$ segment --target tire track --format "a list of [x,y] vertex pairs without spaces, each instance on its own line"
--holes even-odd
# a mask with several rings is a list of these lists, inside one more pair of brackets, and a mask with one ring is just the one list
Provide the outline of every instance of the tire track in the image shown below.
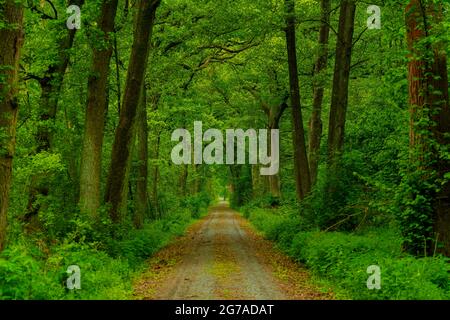
[[[284,255],[273,248],[269,241],[263,239],[252,231],[247,222],[240,217],[238,213],[228,207],[227,203],[223,202],[211,208],[208,216],[194,225],[191,231],[157,254],[149,261],[150,269],[134,287],[139,299],[184,300],[238,299],[253,300],[305,299],[324,299],[331,298],[330,294],[321,292],[309,283],[309,276],[307,272]],[[176,261],[171,264],[167,261]]]

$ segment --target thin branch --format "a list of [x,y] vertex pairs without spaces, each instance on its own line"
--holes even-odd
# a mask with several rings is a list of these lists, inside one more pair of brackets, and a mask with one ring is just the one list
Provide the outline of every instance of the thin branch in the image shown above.
[[55,19],[58,19],[58,13],[54,5],[50,0],[46,0],[47,3],[49,3],[53,10],[55,17]]
[[352,65],[351,65],[350,69],[352,69],[358,66],[359,65],[364,63],[370,60],[371,59],[365,59],[361,60],[357,62]]
[[362,36],[368,29],[368,27],[365,27],[360,34],[356,37],[355,41],[353,41],[352,46],[353,47],[354,47],[356,43],[360,40]]
[[53,11],[55,16],[53,17],[46,13],[40,10],[36,5],[31,2],[33,1],[28,1],[28,6],[31,11],[37,13],[41,16],[42,19],[49,20],[54,20],[58,19],[58,16],[57,11],[55,7],[51,1],[47,0],[46,0],[47,4],[48,2],[52,8]]

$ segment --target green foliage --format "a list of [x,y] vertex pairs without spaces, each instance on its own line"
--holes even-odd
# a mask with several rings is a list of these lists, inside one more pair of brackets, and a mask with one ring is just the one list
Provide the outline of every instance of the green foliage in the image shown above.
[[58,277],[60,285],[65,285],[65,281],[67,277],[64,273],[70,265],[79,265],[81,273],[81,289],[72,291],[65,289],[61,299],[97,299],[101,298],[110,299],[125,299],[129,297],[131,293],[131,278],[133,270],[125,258],[121,258],[114,259],[105,252],[101,251],[90,245],[84,244],[66,242],[52,249],[52,253],[48,258],[46,262],[46,267],[55,272],[59,271]]
[[188,224],[192,221],[191,212],[187,210],[172,214],[162,220],[158,220],[149,224],[146,224],[142,230],[133,230],[125,239],[119,240],[109,240],[107,251],[114,257],[123,257],[129,262],[131,266],[137,266],[164,246],[175,236],[178,236],[182,234],[187,224]]
[[[275,211],[255,209],[249,213],[249,219],[256,228],[264,233],[266,237],[276,241],[279,248],[299,262],[304,264],[317,275],[327,279],[337,287],[344,290],[352,299],[450,299],[450,266],[447,259],[441,257],[417,258],[404,254],[401,248],[403,240],[395,230],[385,229],[374,229],[358,235],[334,232],[303,231],[299,222],[295,223],[293,218]],[[366,285],[369,275],[366,268],[372,265],[378,265],[381,270],[381,290],[369,290]]]
[[233,194],[232,192],[230,202],[233,207],[240,207],[251,199],[252,188],[251,171],[251,167],[248,165],[233,165],[230,169],[231,176],[231,180],[234,187]]
[[325,177],[320,177],[311,195],[301,203],[301,214],[311,225],[321,229],[326,229],[330,227],[334,227],[341,230],[351,230],[356,227],[359,221],[358,216],[359,210],[358,205],[361,201],[363,189],[354,173],[357,169],[355,164],[351,162],[358,159],[348,157],[338,172],[331,172]]
[[40,258],[39,250],[24,244],[9,247],[0,255],[0,299],[42,299],[50,295],[54,294],[56,298],[61,295],[64,290],[55,276],[50,274],[44,270],[44,263]]
[[[79,177],[89,76],[94,76],[91,66],[92,51],[107,48],[98,24],[102,1],[84,1],[81,29],[77,31],[71,48],[62,52],[68,33],[65,23],[65,1],[30,1],[25,9],[24,44],[21,54],[18,94],[19,112],[12,188],[9,199],[7,248],[0,256],[0,297],[6,299],[128,298],[130,294],[130,279],[142,262],[179,234],[192,219],[201,217],[217,191],[224,196],[282,249],[320,275],[331,279],[358,298],[443,298],[448,285],[444,259],[432,258],[416,259],[401,252],[402,248],[413,254],[430,256],[434,253],[433,232],[433,203],[439,190],[450,180],[450,174],[417,170],[438,160],[431,153],[439,154],[440,160],[450,160],[449,148],[429,138],[432,122],[425,107],[417,116],[417,131],[428,139],[424,143],[431,151],[424,154],[424,163],[412,166],[409,151],[409,128],[407,63],[408,57],[405,40],[405,17],[397,1],[378,1],[382,9],[382,30],[366,30],[366,4],[358,1],[345,128],[345,144],[338,168],[327,168],[327,123],[332,87],[332,66],[336,63],[333,50],[337,40],[339,10],[331,10],[328,63],[319,75],[312,70],[321,47],[317,42],[320,12],[319,1],[296,1],[298,70],[305,129],[312,109],[314,83],[320,82],[324,88],[322,112],[323,127],[318,180],[311,194],[299,205],[295,191],[292,138],[292,119],[288,108],[280,119],[280,163],[281,198],[269,195],[266,177],[256,177],[250,165],[215,166],[199,165],[175,166],[171,161],[171,132],[178,128],[192,129],[193,121],[202,121],[205,128],[267,128],[270,121],[266,106],[277,106],[289,92],[283,2],[243,0],[224,2],[208,0],[169,0],[161,2],[152,34],[152,48],[146,72],[149,175],[148,187],[150,202],[143,229],[134,231],[132,218],[136,207],[136,182],[141,179],[134,154],[130,171],[127,210],[121,223],[113,223],[108,214],[108,204],[102,204],[96,221],[81,214],[78,207]],[[120,2],[111,39],[114,43],[107,90],[108,104],[102,152],[101,191],[103,195],[110,166],[111,152],[123,97],[133,39],[134,8],[131,1]],[[430,36],[417,46],[428,58],[435,53],[429,49],[438,40],[448,40],[449,18],[446,13],[443,23],[431,22]],[[64,289],[65,270],[69,264],[80,264],[83,274],[81,292],[70,292]],[[367,264],[379,263],[383,273],[383,289],[379,292],[364,290]],[[51,135],[51,147],[38,152],[42,128]],[[67,54],[69,59],[68,69],[58,76],[58,61]],[[0,129],[0,156],[5,153],[5,140],[11,140],[8,133]],[[56,110],[48,110],[47,102],[58,100]],[[11,28],[0,18],[0,29]],[[332,1],[332,7],[337,8],[340,1]],[[2,71],[13,67],[0,65]],[[48,85],[56,85],[50,93]],[[318,230],[341,231],[325,233]]]
[[397,206],[393,208],[397,216],[402,234],[405,240],[404,245],[405,249],[413,254],[426,256],[429,252],[433,252],[433,200],[435,196],[436,185],[428,179],[424,179],[424,173],[421,169],[416,171],[406,174],[396,193]]
[[[91,240],[93,228],[81,220],[77,220],[73,222],[76,226],[66,239],[59,243],[39,248],[30,241],[8,246],[6,250],[0,254],[0,299],[132,299],[132,280],[136,273],[142,269],[145,260],[169,242],[173,237],[183,234],[186,227],[192,220],[190,211],[186,210],[173,213],[163,219],[148,223],[140,230],[133,230],[120,240],[113,239],[102,233],[102,242]],[[67,268],[71,265],[79,265],[81,272],[81,290],[72,290],[66,289]]]
[[263,208],[272,208],[277,207],[281,204],[280,198],[275,196],[271,194],[265,194],[251,201],[251,205],[256,207]]
[[182,201],[182,207],[184,207],[188,209],[192,214],[194,218],[198,218],[206,213],[206,209],[211,202],[212,201],[211,196],[211,195],[206,192],[201,192],[196,194],[185,197]]

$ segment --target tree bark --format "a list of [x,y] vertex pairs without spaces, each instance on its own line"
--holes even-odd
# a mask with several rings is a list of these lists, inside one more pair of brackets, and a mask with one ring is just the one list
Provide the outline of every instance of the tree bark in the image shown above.
[[[286,92],[281,98],[281,102],[277,104],[270,104],[263,100],[260,95],[256,92],[255,88],[246,88],[250,93],[260,104],[263,111],[267,117],[267,131],[268,129],[267,144],[268,150],[271,155],[271,130],[279,129],[280,120],[284,112],[288,108],[287,101],[290,95]],[[254,193],[254,196],[268,192],[274,197],[277,198],[281,197],[280,173],[279,173],[261,178],[259,173],[260,165],[252,165],[252,184]],[[277,91],[271,94],[274,95],[280,95],[281,90],[283,90],[279,84],[276,71],[273,71],[273,77],[277,85]],[[263,185],[261,187],[260,185],[262,181]]]
[[[407,40],[408,48],[410,53],[408,65],[409,98],[410,110],[410,145],[412,152],[419,152],[416,159],[421,168],[430,171],[436,171],[436,179],[443,179],[445,173],[450,172],[450,161],[440,156],[440,147],[446,148],[450,143],[450,113],[448,89],[447,61],[445,43],[433,34],[433,25],[442,22],[442,4],[415,0],[411,0],[406,9]],[[450,257],[450,182],[441,186],[433,201],[434,217],[434,226],[435,238],[444,245],[439,251]],[[425,128],[415,124],[423,118],[432,120],[432,124]],[[431,138],[423,136],[424,130],[431,132]],[[436,39],[423,43],[427,37]],[[431,247],[429,253],[434,253]]]
[[121,112],[118,126],[115,133],[115,137],[112,152],[111,165],[107,181],[105,198],[105,202],[110,203],[110,216],[113,222],[120,222],[122,217],[122,211],[125,205],[124,188],[126,188],[126,176],[127,166],[130,156],[131,143],[133,134],[133,125],[135,121],[140,94],[141,86],[143,81],[148,59],[150,48],[150,40],[155,19],[156,11],[160,3],[160,0],[141,0],[137,6],[137,18],[135,26],[134,38],[128,70],[124,95],[124,100]]
[[[152,218],[155,219],[161,216],[160,213],[161,213],[160,206],[158,191],[159,177],[159,166],[158,162],[159,158],[159,153],[161,137],[161,132],[160,128],[154,127],[150,127],[151,131],[154,133],[155,137],[153,141],[152,158],[154,161],[152,168],[151,178],[152,182],[151,193],[151,199]],[[152,108],[152,112],[156,112],[158,108],[158,104],[160,96],[158,95],[152,95],[151,100]]]
[[85,121],[85,128],[80,170],[80,193],[79,202],[81,211],[95,218],[101,199],[101,165],[105,118],[108,101],[108,79],[110,62],[113,50],[111,34],[114,30],[115,20],[117,10],[118,0],[103,0],[101,7],[101,16],[99,17],[98,26],[102,33],[99,46],[93,48],[93,54],[92,71],[88,80],[88,94]]
[[192,183],[191,194],[194,195],[200,192],[203,178],[201,171],[203,168],[198,164],[193,164],[192,167]]
[[142,85],[141,100],[138,106],[139,110],[136,130],[138,162],[138,168],[137,172],[138,174],[136,186],[136,203],[133,221],[136,228],[139,229],[143,227],[144,219],[149,207],[148,190],[147,191],[148,183],[148,136],[147,113],[147,101],[145,84]]
[[18,110],[17,91],[18,74],[20,54],[23,41],[23,6],[13,0],[7,0],[2,3],[0,10],[1,19],[4,19],[5,27],[0,28],[0,39],[1,43],[0,50],[0,252],[4,249],[6,237],[7,221],[7,216],[9,200],[9,195],[12,178],[12,164],[15,151],[15,144],[17,117]]
[[306,149],[304,128],[303,123],[299,86],[297,60],[296,50],[295,11],[294,0],[285,0],[286,14],[286,23],[287,25],[285,31],[286,37],[289,70],[290,90],[292,109],[293,133],[294,165],[294,170],[296,185],[297,196],[300,201],[310,192],[311,184],[309,166]]
[[[39,122],[35,139],[37,143],[36,153],[49,151],[52,146],[54,122],[56,118],[58,102],[64,78],[70,59],[70,50],[73,45],[77,29],[67,30],[66,21],[62,20],[60,23],[63,29],[62,33],[65,33],[64,37],[58,41],[58,55],[56,60],[48,68],[44,76],[38,80],[41,88],[39,115]],[[39,195],[49,195],[49,190],[48,177],[44,177],[32,176],[26,212],[24,219],[29,222],[35,217],[39,210],[39,207],[35,207],[35,202]],[[84,4],[84,0],[75,0],[71,3],[80,7]]]
[[187,182],[189,174],[188,165],[184,164],[181,166],[181,170],[179,178],[179,192],[180,196],[185,197],[188,195],[187,188]]
[[309,124],[309,162],[310,168],[311,184],[314,185],[316,181],[317,177],[320,154],[320,148],[323,124],[321,119],[324,90],[323,80],[320,79],[322,71],[326,69],[328,58],[328,48],[330,25],[331,0],[321,0],[321,21],[318,42],[319,50],[314,69],[314,76],[320,78],[313,81],[313,101],[312,112]]
[[[38,128],[37,137],[38,145],[37,152],[47,151],[51,148],[53,132],[52,126],[56,116],[58,103],[61,89],[65,73],[67,69],[70,59],[70,54],[69,50],[72,48],[77,30],[77,28],[65,31],[67,29],[65,20],[60,21],[61,26],[66,34],[59,42],[58,47],[58,55],[56,61],[49,66],[45,76],[39,80],[41,88],[40,119],[41,122]],[[70,2],[68,0],[67,5],[72,4],[82,7],[85,1],[83,0],[75,0]]]
[[344,143],[345,127],[346,115],[348,100],[348,91],[350,71],[351,64],[352,46],[356,5],[354,0],[342,0],[341,4],[339,20],[338,37],[336,46],[335,63],[332,94],[329,121],[328,146],[328,164],[333,165],[338,161],[342,152]]
[[252,187],[253,193],[251,198],[256,199],[262,195],[265,194],[266,190],[266,184],[268,184],[268,179],[262,179],[260,173],[260,167],[262,166],[255,164],[257,165],[252,165],[251,175],[252,179]]
[[[271,130],[279,130],[279,124],[281,117],[288,106],[284,100],[281,104],[273,106],[268,106],[265,108],[268,119],[268,147],[271,153],[272,152],[271,147],[271,133],[270,135]],[[279,198],[281,197],[281,193],[280,174],[279,173],[272,175],[268,176],[268,180],[269,190],[270,194],[274,197]]]
[[[160,213],[160,206],[158,190],[159,178],[159,165],[155,164],[153,168],[152,177],[152,190],[151,195],[152,211],[152,218],[155,219],[161,216]],[[156,138],[155,153],[156,157],[154,159],[158,160],[159,158],[160,133],[159,132]]]

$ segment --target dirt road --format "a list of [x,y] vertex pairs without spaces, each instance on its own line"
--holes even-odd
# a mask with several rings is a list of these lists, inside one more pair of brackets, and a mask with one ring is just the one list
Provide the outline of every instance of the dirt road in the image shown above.
[[211,209],[209,215],[192,226],[185,235],[161,251],[149,261],[150,266],[148,271],[135,283],[135,296],[139,299],[180,299],[184,300],[195,299],[256,299],[332,299],[332,294],[319,291],[315,286],[311,285],[308,273],[277,250],[273,248],[271,243],[255,233],[249,225],[238,213],[230,209],[224,201]]

